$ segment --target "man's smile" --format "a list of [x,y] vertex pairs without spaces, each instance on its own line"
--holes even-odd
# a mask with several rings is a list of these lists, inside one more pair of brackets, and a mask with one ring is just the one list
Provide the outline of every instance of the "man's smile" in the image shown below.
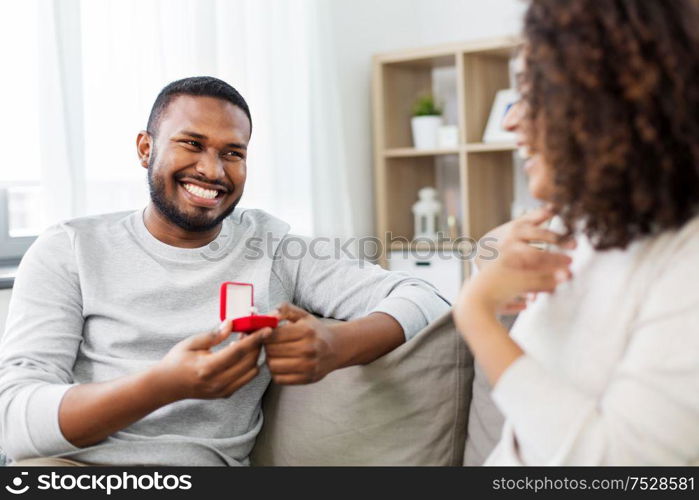
[[210,208],[218,206],[227,192],[222,188],[204,188],[198,183],[187,181],[180,181],[178,183],[182,190],[186,199],[195,206]]
[[210,199],[216,198],[220,191],[202,188],[190,183],[183,183],[183,187],[189,192],[198,196]]
[[181,178],[175,180],[183,190],[184,197],[193,205],[200,207],[212,208],[218,206],[227,193],[233,191],[224,186],[203,181],[191,178]]

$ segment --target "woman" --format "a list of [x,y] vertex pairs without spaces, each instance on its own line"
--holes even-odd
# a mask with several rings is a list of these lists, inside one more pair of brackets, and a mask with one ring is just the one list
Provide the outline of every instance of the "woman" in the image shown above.
[[[454,310],[455,321],[493,387],[492,397],[506,418],[502,438],[485,464],[559,465],[688,464],[699,462],[699,96],[699,18],[695,1],[686,0],[655,2],[643,0],[533,0],[525,16],[524,71],[518,81],[523,98],[509,113],[506,122],[528,157],[525,165],[532,194],[551,205],[577,243],[569,267],[563,259],[545,268],[520,265],[531,250],[522,241],[543,240],[555,244],[555,236],[534,226],[548,217],[540,212],[527,223],[516,223],[498,259],[487,264],[463,289]],[[514,298],[532,292],[539,292],[508,334],[496,319],[496,311]]]

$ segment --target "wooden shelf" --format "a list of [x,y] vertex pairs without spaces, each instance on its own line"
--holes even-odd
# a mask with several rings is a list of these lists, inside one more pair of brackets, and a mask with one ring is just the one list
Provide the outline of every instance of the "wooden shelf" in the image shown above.
[[493,152],[512,151],[516,150],[516,145],[513,143],[470,143],[465,145],[465,151],[470,153],[487,152]]
[[509,57],[514,47],[518,46],[520,41],[517,37],[505,36],[472,41],[452,43],[435,46],[416,48],[385,53],[376,55],[375,59],[382,64],[402,63],[413,64],[427,60],[444,60],[449,57],[466,53],[476,53],[504,57]]
[[473,251],[473,247],[476,242],[465,239],[459,242],[452,241],[436,242],[429,243],[424,241],[398,242],[392,242],[387,249],[389,252],[404,251],[439,251],[454,252],[459,251],[463,254],[468,254]]
[[432,156],[456,154],[460,153],[460,148],[437,149],[424,150],[412,148],[395,148],[389,149],[384,152],[384,156],[387,158],[402,158],[417,157]]
[[515,151],[517,146],[513,143],[471,143],[455,148],[435,149],[423,150],[412,148],[392,148],[385,151],[384,158],[406,158],[417,157],[434,156],[458,154],[462,151],[470,153]]
[[422,241],[412,241],[410,242],[392,242],[389,246],[389,251],[398,251],[408,249],[424,249],[447,250],[454,250],[457,246],[451,242],[444,242],[440,243],[434,242],[430,243]]
[[[481,143],[497,91],[510,87],[510,58],[519,44],[516,38],[505,37],[492,39],[399,51],[376,55],[373,60],[373,109],[376,228],[376,235],[394,234],[412,238],[414,231],[414,220],[411,208],[417,200],[417,191],[426,186],[434,186],[439,190],[445,213],[456,218],[458,235],[477,240],[492,228],[509,220],[514,193],[513,175],[515,143]],[[412,105],[421,94],[441,91],[451,93],[448,122],[457,124],[459,145],[455,147],[420,150],[413,148],[411,127]],[[387,246],[386,251],[425,248],[424,244],[405,241]],[[454,249],[453,241],[436,245],[437,249]],[[465,262],[463,275],[468,276],[468,267]],[[380,263],[387,263],[384,255]]]

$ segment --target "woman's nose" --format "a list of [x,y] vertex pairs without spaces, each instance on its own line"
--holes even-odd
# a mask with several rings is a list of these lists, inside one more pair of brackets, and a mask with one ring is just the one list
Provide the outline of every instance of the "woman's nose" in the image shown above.
[[521,103],[517,101],[510,106],[506,112],[503,118],[502,126],[506,130],[510,132],[514,132],[518,128],[521,118]]

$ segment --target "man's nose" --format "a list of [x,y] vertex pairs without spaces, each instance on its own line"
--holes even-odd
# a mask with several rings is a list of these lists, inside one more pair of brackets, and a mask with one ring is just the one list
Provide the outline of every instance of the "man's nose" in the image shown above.
[[510,132],[514,132],[518,127],[520,123],[522,112],[521,105],[519,101],[517,101],[510,106],[503,118],[502,125],[504,129]]
[[219,179],[223,178],[225,174],[223,166],[223,161],[216,151],[209,150],[202,155],[197,163],[196,168],[197,172],[210,179]]

